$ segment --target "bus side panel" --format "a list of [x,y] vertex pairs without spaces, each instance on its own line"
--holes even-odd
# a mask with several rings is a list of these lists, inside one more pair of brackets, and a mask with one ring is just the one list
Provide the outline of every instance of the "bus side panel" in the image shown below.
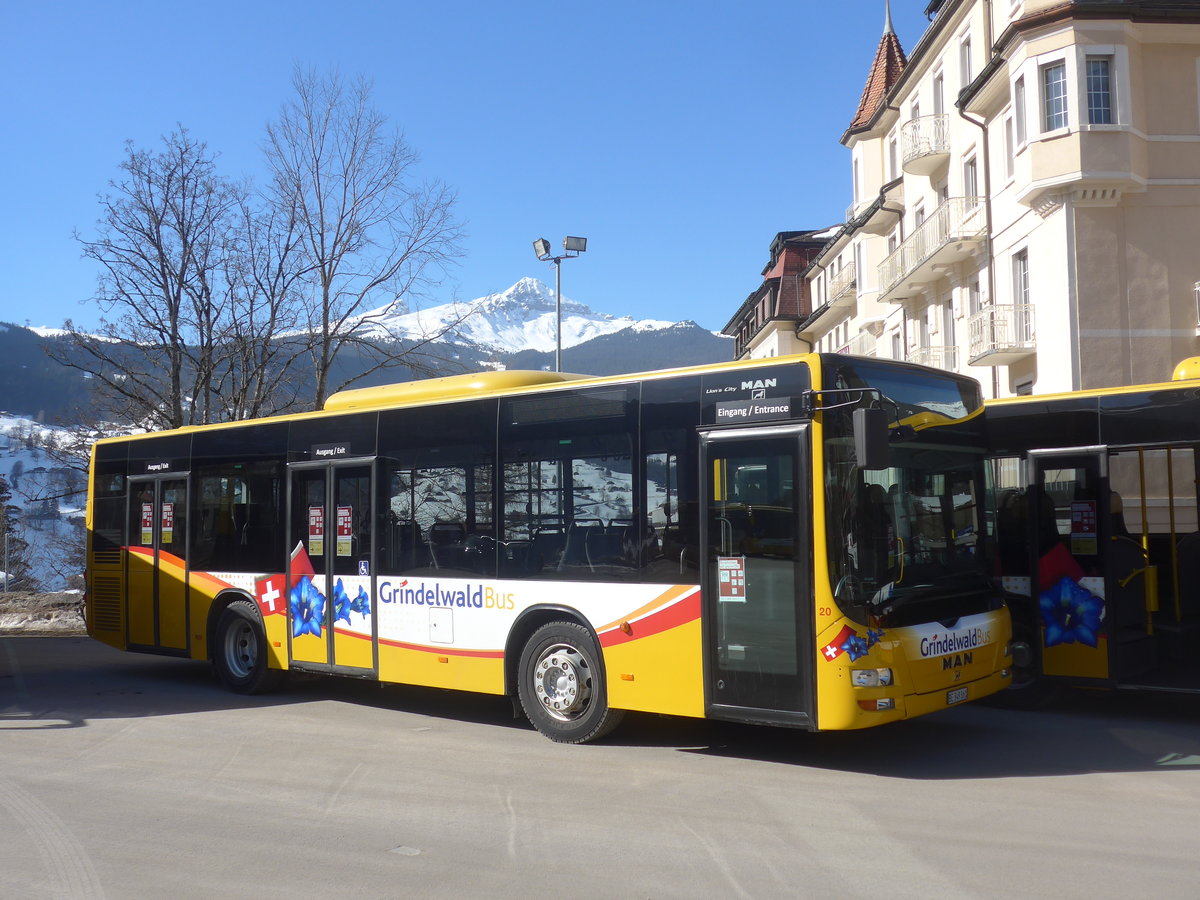
[[701,630],[699,618],[639,638],[636,626],[633,639],[613,644],[605,644],[605,635],[601,637],[607,675],[608,703],[614,708],[681,716],[700,717],[705,716]]
[[124,574],[119,567],[101,567],[94,565],[88,573],[88,585],[86,615],[87,633],[94,639],[118,649],[125,649],[124,614]]
[[379,681],[501,695],[505,693],[504,667],[503,651],[465,651],[447,647],[443,648],[408,645],[399,642],[380,640],[379,645]]

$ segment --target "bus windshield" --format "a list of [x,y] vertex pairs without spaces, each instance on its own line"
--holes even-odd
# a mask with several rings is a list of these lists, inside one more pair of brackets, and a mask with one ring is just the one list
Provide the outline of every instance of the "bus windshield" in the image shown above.
[[[896,428],[888,469],[864,470],[856,465],[850,412],[844,408],[827,412],[825,433],[826,503],[830,578],[836,601],[849,616],[891,627],[921,622],[946,621],[993,608],[995,595],[982,553],[984,480],[982,436],[973,417],[980,404],[976,386],[914,371],[870,373],[870,383],[879,389],[894,426],[917,420],[917,429]],[[852,389],[863,384],[862,361],[833,366],[835,388]]]

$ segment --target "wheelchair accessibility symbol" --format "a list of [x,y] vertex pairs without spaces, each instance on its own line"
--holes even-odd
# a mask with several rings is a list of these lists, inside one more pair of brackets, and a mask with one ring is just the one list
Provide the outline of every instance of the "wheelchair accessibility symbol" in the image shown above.
[[366,577],[370,575],[370,564],[368,560],[360,560],[358,563],[358,575]]

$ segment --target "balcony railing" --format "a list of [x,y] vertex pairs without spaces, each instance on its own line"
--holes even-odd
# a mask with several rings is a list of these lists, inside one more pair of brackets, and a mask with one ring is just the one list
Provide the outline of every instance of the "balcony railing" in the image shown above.
[[1013,304],[987,307],[972,315],[968,321],[969,345],[969,360],[972,365],[1008,365],[1036,353],[1034,318],[1034,307],[1029,304]]
[[927,346],[917,348],[910,352],[907,360],[913,363],[937,368],[949,371],[957,371],[958,348],[953,346]]
[[910,120],[903,125],[901,132],[902,167],[908,174],[928,175],[934,172],[948,160],[950,149],[948,118],[947,114],[941,114],[920,117]]
[[877,353],[878,339],[873,335],[867,332],[863,332],[852,337],[849,346],[849,353],[852,355],[868,357],[875,357]]
[[842,268],[843,269],[831,278],[829,285],[829,302],[834,303],[850,294],[857,287],[856,264],[852,262]]
[[986,237],[986,219],[980,197],[952,197],[945,201],[890,255],[879,266],[880,300],[897,300],[909,295],[900,291],[901,284],[921,284],[935,281],[942,277],[942,268],[968,257]]

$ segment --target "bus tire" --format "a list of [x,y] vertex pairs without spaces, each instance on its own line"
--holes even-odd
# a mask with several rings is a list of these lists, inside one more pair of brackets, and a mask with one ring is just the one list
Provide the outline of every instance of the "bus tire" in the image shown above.
[[236,693],[247,694],[265,693],[277,688],[282,681],[283,671],[269,668],[266,637],[254,603],[247,600],[236,600],[228,605],[219,616],[214,634],[213,663],[217,677],[226,688]]
[[625,711],[609,709],[599,649],[589,630],[574,622],[557,621],[541,626],[527,641],[521,653],[518,680],[518,693],[525,715],[539,732],[556,742],[578,744],[598,739],[612,731],[623,717]]

